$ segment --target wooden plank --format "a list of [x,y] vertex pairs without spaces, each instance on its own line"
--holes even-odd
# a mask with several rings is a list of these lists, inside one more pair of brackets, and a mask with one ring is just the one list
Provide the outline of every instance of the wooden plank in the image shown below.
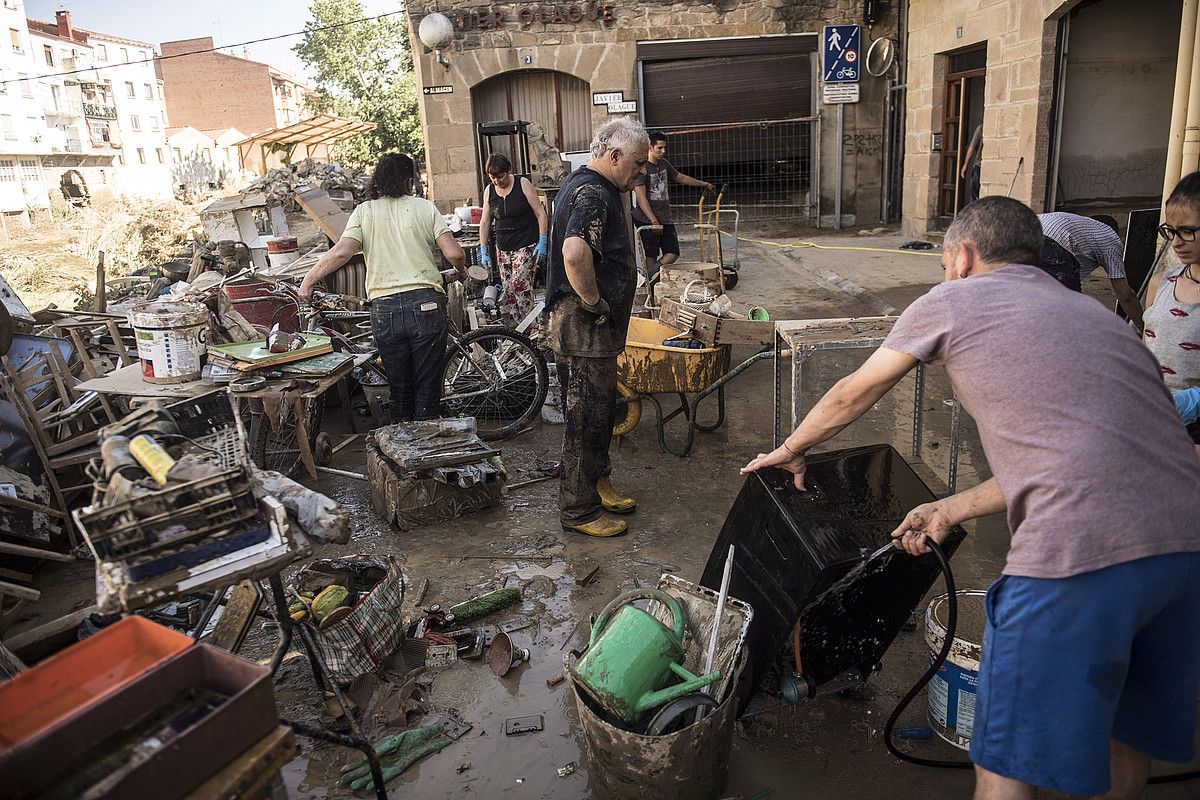
[[261,796],[280,769],[295,757],[298,750],[292,729],[281,724],[270,734],[256,744],[187,796],[187,800],[229,800],[233,798],[244,798],[250,800]]
[[173,384],[155,384],[144,381],[140,363],[134,363],[116,370],[107,375],[80,383],[76,388],[81,391],[95,391],[102,394],[113,394],[137,397],[176,399],[190,399],[210,392],[215,388],[212,381],[203,379]]
[[265,341],[255,341],[216,345],[208,345],[209,352],[235,359],[240,362],[235,368],[242,371],[294,362],[333,352],[330,337],[313,334],[304,334],[306,345],[297,350],[280,353],[271,353],[266,348]]
[[40,592],[33,588],[9,582],[10,581],[0,580],[0,595],[9,595],[21,599],[37,602],[40,598]]
[[[4,494],[0,494],[0,506],[7,506],[32,511],[32,512],[43,513],[63,519],[67,516],[65,512],[56,508],[17,497],[13,497]],[[0,541],[0,546],[4,543]]]
[[202,642],[225,650],[232,653],[236,653],[252,625],[262,601],[262,594],[257,584],[248,580],[243,580],[234,587],[228,596],[221,614],[213,630]]
[[85,608],[5,639],[3,644],[28,664],[32,664],[59,650],[77,640],[76,631],[80,622],[99,609],[95,604]]
[[[0,540],[0,554],[7,554],[64,562],[71,562],[75,560],[71,555],[12,543]],[[39,506],[37,510],[47,510]]]
[[306,214],[310,217],[332,242],[336,243],[342,236],[351,214],[342,210],[329,196],[323,189],[314,189],[303,193],[295,195],[295,199]]
[[32,582],[33,576],[31,573],[0,567],[0,579],[4,579],[13,581],[17,581],[28,584]]

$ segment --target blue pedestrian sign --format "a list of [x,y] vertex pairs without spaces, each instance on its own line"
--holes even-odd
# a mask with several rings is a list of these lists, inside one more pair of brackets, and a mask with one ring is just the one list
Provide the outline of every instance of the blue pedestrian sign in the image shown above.
[[861,25],[825,25],[822,34],[822,65],[823,81],[827,83],[840,83],[857,82],[860,78]]

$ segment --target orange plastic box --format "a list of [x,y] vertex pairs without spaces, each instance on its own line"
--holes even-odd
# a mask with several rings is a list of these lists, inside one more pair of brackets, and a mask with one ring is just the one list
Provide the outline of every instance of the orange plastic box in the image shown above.
[[143,673],[193,644],[193,640],[187,636],[138,616],[130,616],[71,646],[0,685],[0,752],[7,752],[59,721],[76,714],[135,679]]

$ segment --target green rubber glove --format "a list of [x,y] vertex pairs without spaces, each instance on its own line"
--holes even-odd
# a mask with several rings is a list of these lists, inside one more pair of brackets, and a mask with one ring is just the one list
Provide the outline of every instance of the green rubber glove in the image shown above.
[[[444,735],[438,726],[428,726],[409,730],[382,739],[373,746],[379,759],[385,783],[400,775],[409,767],[426,756],[438,752],[453,741]],[[359,761],[344,768],[340,783],[354,790],[374,787],[369,763],[365,757]]]

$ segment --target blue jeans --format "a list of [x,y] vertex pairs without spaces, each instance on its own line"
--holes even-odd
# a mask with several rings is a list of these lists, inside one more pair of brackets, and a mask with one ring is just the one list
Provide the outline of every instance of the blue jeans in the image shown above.
[[377,298],[371,302],[371,326],[379,356],[387,375],[390,389],[392,423],[439,418],[442,387],[442,372],[446,348],[447,328],[446,294],[431,288],[423,288]]

